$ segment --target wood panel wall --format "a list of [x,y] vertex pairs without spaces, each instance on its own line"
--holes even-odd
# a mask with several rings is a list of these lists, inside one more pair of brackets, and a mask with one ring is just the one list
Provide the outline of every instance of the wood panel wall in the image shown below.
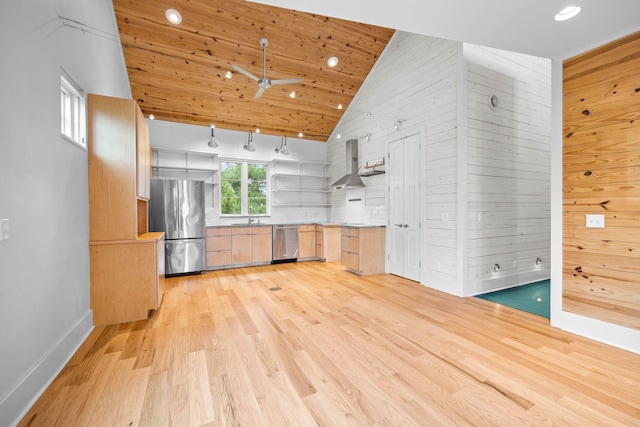
[[[640,31],[619,40],[565,61],[563,65],[563,257],[563,310],[632,328],[640,329]],[[586,228],[585,214],[604,214],[606,228]]]

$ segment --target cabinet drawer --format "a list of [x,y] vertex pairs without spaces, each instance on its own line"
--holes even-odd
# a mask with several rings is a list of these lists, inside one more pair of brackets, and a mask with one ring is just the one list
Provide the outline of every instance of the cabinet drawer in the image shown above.
[[229,227],[207,227],[206,231],[206,235],[208,236],[225,235],[230,235],[231,233],[231,228]]
[[298,231],[301,232],[311,232],[315,231],[315,225],[311,224],[302,224],[298,225]]
[[231,233],[234,235],[248,235],[252,234],[252,228],[254,228],[249,226],[247,227],[231,227]]
[[343,236],[355,236],[355,237],[359,236],[359,229],[355,227],[341,227],[341,232]]
[[343,252],[346,251],[348,252],[357,254],[358,252],[358,237],[348,236],[342,235],[341,238],[341,247]]
[[227,265],[231,265],[231,251],[212,251],[207,253],[207,267],[213,267]]
[[252,234],[256,235],[257,234],[271,234],[272,232],[272,227],[270,226],[255,226],[253,227],[252,228]]
[[231,235],[220,235],[218,236],[208,236],[206,239],[206,251],[219,250],[231,250]]
[[359,259],[358,254],[355,254],[350,252],[342,251],[341,254],[341,264],[346,267],[356,271],[360,270],[359,269]]

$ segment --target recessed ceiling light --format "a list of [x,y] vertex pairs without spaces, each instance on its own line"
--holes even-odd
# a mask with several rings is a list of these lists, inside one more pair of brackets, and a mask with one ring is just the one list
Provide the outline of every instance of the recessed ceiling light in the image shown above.
[[333,56],[335,57],[330,57],[327,61],[327,65],[332,68],[336,66],[337,65],[339,61],[337,57]]
[[296,93],[297,92],[293,91],[291,92],[290,92],[289,96],[291,97],[289,98],[294,98],[296,97]]
[[225,76],[227,79],[231,79],[233,77],[233,73],[231,71],[227,71],[225,74]]
[[167,9],[165,13],[166,19],[171,23],[175,25],[179,25],[182,21],[182,17],[181,15],[177,10],[173,9]]
[[150,120],[154,120],[155,118],[154,114],[149,114],[149,118]]
[[577,6],[567,6],[562,10],[558,13],[556,14],[554,19],[557,21],[564,21],[572,18],[576,16],[581,11],[581,7]]

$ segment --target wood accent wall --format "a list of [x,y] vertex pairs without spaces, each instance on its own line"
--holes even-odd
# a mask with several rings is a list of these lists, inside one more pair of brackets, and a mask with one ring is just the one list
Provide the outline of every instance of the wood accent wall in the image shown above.
[[[563,310],[640,330],[640,32],[565,61],[563,65],[563,257]],[[586,214],[605,214],[605,228],[585,228]]]

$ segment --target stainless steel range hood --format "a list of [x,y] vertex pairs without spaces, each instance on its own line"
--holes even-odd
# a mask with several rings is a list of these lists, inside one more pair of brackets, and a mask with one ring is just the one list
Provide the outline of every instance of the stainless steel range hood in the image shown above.
[[347,141],[346,142],[346,161],[348,173],[330,186],[331,189],[354,188],[361,187],[365,187],[363,182],[358,173],[359,168],[358,165],[358,139],[352,139]]

